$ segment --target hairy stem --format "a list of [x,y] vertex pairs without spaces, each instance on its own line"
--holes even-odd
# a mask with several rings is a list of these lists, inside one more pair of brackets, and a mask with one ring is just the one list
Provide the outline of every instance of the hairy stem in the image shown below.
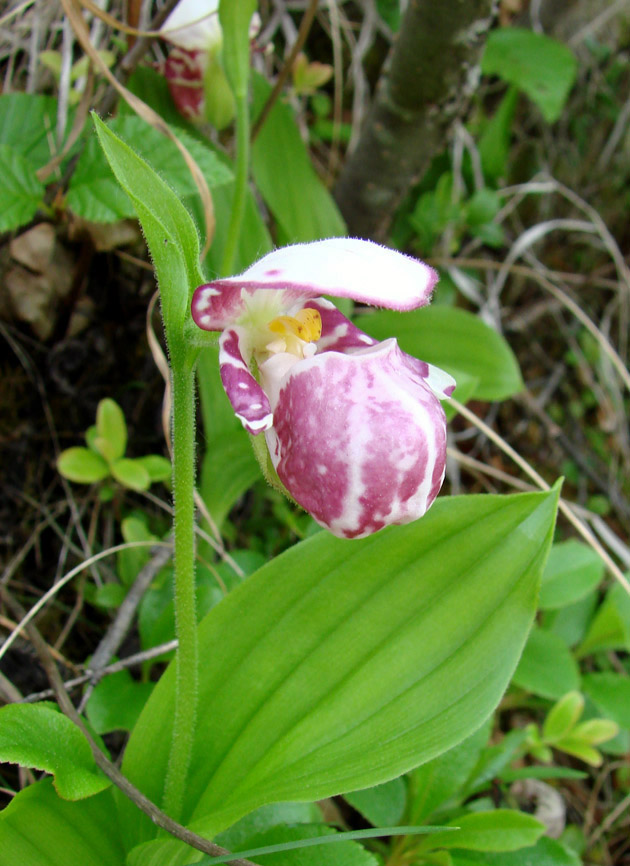
[[172,382],[173,386],[173,479],[175,514],[174,533],[175,587],[175,623],[179,647],[176,659],[176,692],[173,736],[165,785],[163,806],[166,812],[177,821],[181,817],[184,795],[191,758],[197,712],[198,688],[198,653],[195,590],[194,511],[194,452],[195,430],[194,375],[186,359],[178,361],[173,354]]

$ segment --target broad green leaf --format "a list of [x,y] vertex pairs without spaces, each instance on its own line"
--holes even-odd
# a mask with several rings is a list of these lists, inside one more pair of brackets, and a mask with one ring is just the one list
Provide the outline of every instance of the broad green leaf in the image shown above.
[[567,848],[559,842],[546,836],[542,836],[534,846],[525,847],[513,852],[503,852],[498,854],[490,852],[477,853],[469,851],[463,852],[453,852],[453,866],[582,866],[582,860],[577,854]]
[[249,843],[253,837],[276,826],[290,824],[312,824],[321,822],[323,818],[321,811],[315,803],[281,803],[262,807],[258,809],[241,819],[225,831],[217,836],[215,840],[217,844],[229,850],[234,851],[251,847]]
[[166,482],[170,481],[172,474],[172,466],[170,460],[160,455],[155,455],[151,454],[136,458],[136,462],[140,464],[147,472],[152,483],[162,481]]
[[133,679],[129,672],[125,670],[105,677],[94,689],[86,706],[86,714],[95,731],[100,734],[105,734],[117,730],[131,731],[152,691],[154,684],[150,682],[140,682]]
[[114,478],[124,486],[134,490],[144,491],[150,487],[151,483],[150,477],[146,469],[137,460],[130,458],[120,458],[111,464],[111,472]]
[[[478,379],[463,372],[458,372],[456,386],[452,396],[460,403],[465,405],[474,395],[478,387]],[[457,410],[450,402],[446,401],[441,404],[447,419],[449,421],[457,415]]]
[[[277,101],[252,146],[252,174],[256,184],[278,225],[278,240],[280,245],[346,235],[346,227],[334,200],[314,170],[308,152],[299,132],[290,105]],[[258,74],[253,76],[254,116],[260,111],[272,87]]]
[[125,861],[125,851],[121,842],[114,802],[110,789],[78,802],[69,802],[57,796],[49,778],[26,788],[16,795],[0,814],[0,866],[72,866],[122,866]]
[[10,704],[0,709],[0,761],[15,763],[54,774],[55,788],[64,799],[76,800],[92,796],[112,784],[97,766],[87,741],[77,726],[69,719],[57,710],[56,705],[46,702],[35,704]]
[[608,592],[589,628],[585,637],[577,651],[578,658],[597,651],[611,649],[619,649],[630,650],[630,598],[623,587],[619,584],[615,584]]
[[547,629],[559,635],[569,647],[574,647],[583,639],[597,607],[598,601],[598,593],[594,591],[577,602],[565,607],[546,611],[542,619],[542,625]]
[[616,722],[623,728],[630,729],[630,678],[613,672],[586,674],[583,678],[583,690],[605,715]]
[[231,433],[226,433],[208,442],[207,450],[202,462],[200,488],[201,494],[216,524],[220,527],[231,508],[252,484],[261,477],[261,472],[248,437],[244,430],[238,430]]
[[123,411],[115,401],[109,398],[105,398],[99,402],[97,409],[96,424],[98,436],[106,440],[109,444],[110,460],[116,460],[124,455],[127,443],[127,427]]
[[61,453],[57,461],[57,469],[62,476],[77,483],[88,484],[100,481],[107,477],[110,473],[108,465],[104,458],[90,449],[78,446],[66,450]]
[[469,813],[452,820],[449,824],[457,829],[451,832],[438,833],[424,838],[421,844],[423,851],[435,848],[466,849],[488,852],[504,852],[516,850],[534,845],[545,831],[544,825],[532,816],[515,810],[497,809],[490,811]]
[[435,306],[401,314],[391,311],[369,312],[357,319],[357,324],[370,335],[380,340],[396,337],[402,350],[414,356],[444,369],[455,377],[461,371],[479,380],[473,397],[482,400],[502,400],[520,391],[523,385],[518,363],[511,349],[503,337],[470,312],[455,308]]
[[437,809],[459,793],[463,793],[463,787],[477,763],[481,750],[486,743],[490,733],[488,725],[483,725],[478,731],[450,750],[415,769],[410,775],[410,785],[411,791],[409,813],[412,823],[417,824],[426,821]]
[[35,165],[28,160],[14,147],[0,144],[0,171],[2,178],[2,183],[0,187],[0,232],[8,231],[19,227],[31,221],[43,201],[44,193],[44,185],[35,177]]
[[[0,95],[0,145],[6,145],[16,150],[36,170],[48,163],[54,154],[50,144],[54,139],[57,115],[57,100],[52,97],[18,92]],[[7,177],[3,173],[3,181]]]
[[547,122],[553,123],[559,118],[576,77],[577,63],[575,56],[567,46],[543,34],[517,27],[504,27],[491,32],[486,43],[481,65],[482,73],[489,75],[497,75],[507,82],[514,85],[529,96],[538,106]]
[[[67,196],[68,207],[81,217],[94,222],[110,222],[135,215],[133,205],[116,180],[96,136],[90,136],[71,179]],[[190,172],[181,154],[173,142],[138,116],[124,114],[106,123],[107,127],[124,141],[157,172],[181,198],[197,194],[197,188]],[[210,188],[230,182],[232,173],[224,162],[220,160],[214,151],[180,129],[174,129],[175,134],[185,145],[199,166]]]
[[118,182],[109,165],[96,136],[88,136],[83,150],[71,178],[66,196],[66,205],[74,214],[88,221],[100,223],[111,223],[123,219],[132,218],[135,214],[133,204]]
[[94,114],[94,121],[99,139],[116,177],[133,202],[152,256],[159,282],[166,333],[171,352],[185,353],[183,326],[189,315],[189,305],[193,290],[203,282],[199,266],[199,239],[192,219],[175,194],[147,163],[139,157]]
[[[447,750],[477,729],[497,704],[514,669],[533,618],[539,578],[553,532],[557,492],[535,494],[442,498],[421,521],[350,543],[321,532],[287,551],[257,572],[213,609],[200,628],[199,716],[183,818],[201,831],[214,835],[246,813],[266,803],[324,797],[385,782]],[[173,716],[174,666],[170,667],[156,688],[133,733],[125,753],[124,772],[156,802],[161,800]],[[130,842],[152,838],[148,826],[140,836],[136,819],[122,803],[121,818]]]
[[407,795],[407,787],[404,780],[399,777],[381,785],[345,794],[345,799],[374,826],[395,826],[402,820],[405,810]]
[[[379,866],[379,860],[358,843],[351,841],[340,841],[336,844],[308,847],[265,855],[256,855],[256,862],[264,866]],[[277,826],[251,837],[247,842],[247,849],[251,849],[324,836],[331,836],[337,834],[334,829],[324,824],[312,824],[293,826]]]
[[539,604],[542,609],[554,609],[574,603],[586,596],[599,584],[604,574],[604,565],[601,559],[591,547],[575,540],[568,541],[553,545],[542,577],[541,594]]
[[579,669],[576,662],[564,641],[554,633],[540,628],[534,628],[530,636],[512,681],[518,686],[540,696],[552,699],[559,699],[569,691],[579,689],[580,685]]

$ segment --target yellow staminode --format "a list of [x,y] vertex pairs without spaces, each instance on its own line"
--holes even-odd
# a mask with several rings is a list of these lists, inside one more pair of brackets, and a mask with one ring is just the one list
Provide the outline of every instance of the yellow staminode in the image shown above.
[[294,317],[286,316],[280,316],[272,320],[268,326],[271,331],[283,336],[295,336],[306,342],[316,342],[321,337],[322,325],[320,313],[316,309],[307,308],[299,311]]

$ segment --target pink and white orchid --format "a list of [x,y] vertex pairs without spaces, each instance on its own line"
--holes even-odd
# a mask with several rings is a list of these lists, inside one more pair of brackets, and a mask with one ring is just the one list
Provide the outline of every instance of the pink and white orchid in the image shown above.
[[[180,0],[160,29],[160,35],[173,46],[164,64],[163,71],[173,100],[179,112],[192,122],[210,121],[217,129],[222,129],[230,123],[234,115],[234,104],[233,97],[220,60],[223,38],[219,17],[219,0]],[[254,39],[260,28],[260,16],[254,12],[250,25],[250,38]]]
[[359,539],[391,524],[404,524],[422,516],[436,498],[444,477],[446,458],[446,420],[439,400],[451,395],[456,383],[448,374],[401,351],[393,337],[380,343],[359,329],[321,295],[325,294],[404,311],[428,304],[437,275],[427,264],[363,239],[336,238],[286,247],[268,254],[238,276],[216,280],[195,290],[191,313],[198,327],[211,331],[221,330],[219,359],[222,382],[238,418],[252,435],[264,434],[273,466],[289,495],[334,535]]

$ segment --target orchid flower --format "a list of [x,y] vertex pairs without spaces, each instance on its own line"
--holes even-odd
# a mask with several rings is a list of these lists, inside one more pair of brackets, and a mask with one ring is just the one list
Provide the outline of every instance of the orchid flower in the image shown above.
[[394,338],[379,342],[361,331],[322,295],[326,294],[404,311],[427,304],[438,275],[424,263],[371,242],[357,239],[337,238],[285,247],[268,254],[238,276],[219,279],[197,288],[192,299],[192,318],[201,329],[221,332],[219,358],[221,379],[236,414],[250,435],[264,434],[271,462],[289,495],[322,525],[341,538],[361,538],[391,524],[403,524],[421,517],[436,498],[444,478],[446,458],[446,422],[440,399],[451,395],[456,383],[448,374],[401,351]]
[[[167,57],[163,70],[173,100],[179,112],[192,122],[208,120],[218,129],[223,129],[232,121],[234,114],[234,104],[232,94],[220,61],[223,38],[219,17],[219,0],[180,0],[160,29],[160,35],[174,46]],[[254,39],[260,28],[260,17],[255,12],[250,25],[250,39]]]

